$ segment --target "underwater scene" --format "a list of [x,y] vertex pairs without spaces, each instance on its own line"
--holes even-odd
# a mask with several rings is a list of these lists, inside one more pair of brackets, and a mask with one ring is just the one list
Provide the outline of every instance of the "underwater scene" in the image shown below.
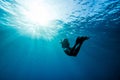
[[0,0],[0,80],[120,80],[120,22],[120,0]]

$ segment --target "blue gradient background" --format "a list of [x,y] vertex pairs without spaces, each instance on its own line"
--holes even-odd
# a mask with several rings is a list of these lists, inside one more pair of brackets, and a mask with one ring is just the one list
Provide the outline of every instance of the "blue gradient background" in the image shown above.
[[[89,16],[89,14],[92,13],[92,10],[88,8],[92,8],[96,9],[97,8],[96,4],[101,2],[94,0],[76,0],[72,1],[75,2],[78,6],[81,5],[89,7],[87,8],[79,11],[79,6],[77,11],[74,12],[68,17],[73,20],[66,23],[64,21],[60,20],[59,19],[59,24],[63,26],[64,28],[60,30],[58,35],[57,35],[51,40],[37,39],[33,39],[29,37],[25,36],[20,36],[16,29],[8,27],[9,26],[3,23],[7,21],[2,20],[3,14],[7,14],[9,17],[9,13],[6,12],[0,8],[0,80],[120,80],[120,1],[118,0],[101,0],[106,2],[103,3],[105,4],[98,4],[100,5],[104,5],[97,14],[93,14],[93,16]],[[60,39],[67,37],[70,40],[71,46],[73,45],[77,36],[81,35],[80,36],[84,35],[91,36],[89,40],[84,42],[79,53],[77,57],[71,57],[66,55],[61,47],[60,42],[59,44]],[[84,11],[88,12],[87,16],[81,17],[81,12],[85,12]],[[110,10],[112,12],[113,10],[113,13],[109,14]],[[75,12],[80,15],[74,15]],[[1,0],[4,1],[8,1],[6,0]],[[7,2],[12,1],[10,0]]]

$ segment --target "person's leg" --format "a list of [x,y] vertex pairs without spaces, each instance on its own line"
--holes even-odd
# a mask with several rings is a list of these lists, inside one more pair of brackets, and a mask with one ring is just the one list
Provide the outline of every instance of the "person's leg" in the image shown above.
[[75,50],[74,49],[73,56],[77,56],[77,55],[80,50],[80,48],[82,44],[79,43]]
[[76,47],[80,42],[80,38],[82,38],[80,36],[76,38],[76,43],[75,44],[71,49],[70,54],[73,55],[75,51]]
[[79,44],[81,37],[80,36],[76,38],[76,44]]
[[77,45],[77,43],[71,48],[70,53],[70,55],[73,55]]
[[[80,41],[81,37],[77,37],[76,39],[76,43],[75,44],[71,49],[70,54],[73,56],[77,55],[77,54],[79,51],[81,44],[80,46]],[[77,47],[77,48],[76,49],[76,47]]]
[[[85,40],[90,39],[87,37],[81,37],[76,39],[79,39],[77,40],[76,40],[76,44],[77,42],[76,47],[73,52],[73,56],[77,56],[78,52],[79,52],[82,45]],[[78,44],[78,42],[79,42],[79,43]],[[78,46],[77,47],[77,45],[78,45]]]

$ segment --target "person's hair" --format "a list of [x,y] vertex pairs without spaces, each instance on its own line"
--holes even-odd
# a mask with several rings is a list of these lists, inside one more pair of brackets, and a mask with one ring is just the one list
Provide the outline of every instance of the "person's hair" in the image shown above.
[[69,48],[69,43],[68,39],[64,39],[62,42],[62,48]]

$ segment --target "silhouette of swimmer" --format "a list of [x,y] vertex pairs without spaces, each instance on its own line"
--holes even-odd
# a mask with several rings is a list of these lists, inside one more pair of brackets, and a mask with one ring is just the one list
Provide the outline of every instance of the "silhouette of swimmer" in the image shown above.
[[75,45],[71,48],[69,43],[68,39],[65,39],[61,41],[62,47],[63,48],[65,53],[70,56],[77,56],[78,53],[84,41],[89,39],[89,37],[83,36],[81,37],[77,37]]

